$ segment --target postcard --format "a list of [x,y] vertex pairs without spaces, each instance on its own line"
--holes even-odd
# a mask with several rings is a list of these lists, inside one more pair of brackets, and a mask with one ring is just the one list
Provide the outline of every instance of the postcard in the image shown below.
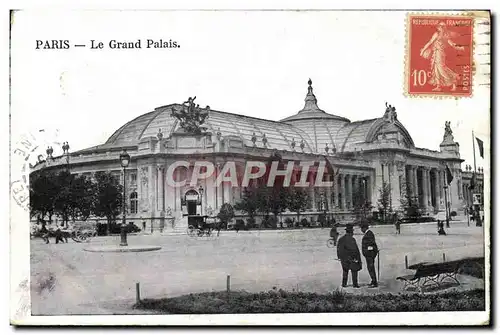
[[490,203],[491,18],[489,11],[192,10],[29,10],[11,11],[10,207],[11,325],[487,325],[491,323],[491,220]]

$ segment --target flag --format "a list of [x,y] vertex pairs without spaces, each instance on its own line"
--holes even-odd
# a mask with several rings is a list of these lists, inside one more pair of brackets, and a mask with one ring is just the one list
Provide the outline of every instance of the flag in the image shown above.
[[470,184],[469,189],[471,189],[471,190],[475,188],[476,176],[474,171],[473,173]]
[[335,170],[331,163],[325,155],[323,155],[323,157],[326,163],[327,173],[333,176],[334,174],[335,176]]
[[447,184],[450,185],[453,179],[453,176],[448,166],[446,166],[446,170]]
[[480,157],[484,158],[484,150],[483,141],[476,137],[476,138],[478,145],[480,156]]

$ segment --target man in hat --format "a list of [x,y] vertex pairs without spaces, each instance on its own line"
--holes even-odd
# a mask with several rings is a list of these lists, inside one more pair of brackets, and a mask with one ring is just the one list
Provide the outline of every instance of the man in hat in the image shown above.
[[378,253],[378,247],[376,243],[374,233],[369,229],[369,225],[366,223],[362,223],[360,226],[361,230],[364,234],[362,241],[362,252],[366,260],[367,268],[371,278],[371,282],[369,287],[373,288],[378,286],[376,275],[375,267],[374,263]]
[[341,263],[343,272],[342,279],[342,287],[347,287],[348,276],[349,270],[351,270],[352,280],[354,288],[359,288],[358,281],[358,271],[360,271],[362,267],[360,252],[356,242],[353,236],[353,225],[347,225],[345,235],[340,238],[338,242],[337,249],[337,256]]

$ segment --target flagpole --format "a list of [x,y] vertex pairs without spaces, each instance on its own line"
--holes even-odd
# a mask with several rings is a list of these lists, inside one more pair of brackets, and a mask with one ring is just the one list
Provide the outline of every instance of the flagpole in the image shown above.
[[474,164],[474,173],[476,173],[476,162],[475,147],[475,140],[474,131],[472,131],[473,147]]
[[[472,191],[473,196],[474,198],[474,192],[476,188],[476,179],[475,181],[476,175],[476,164],[475,145],[475,139],[474,132],[472,129],[473,148],[474,166],[473,179],[474,183]],[[479,211],[473,203],[474,209],[474,215],[476,223],[476,227],[478,225],[479,215],[478,214]],[[477,216],[476,214],[477,212]]]

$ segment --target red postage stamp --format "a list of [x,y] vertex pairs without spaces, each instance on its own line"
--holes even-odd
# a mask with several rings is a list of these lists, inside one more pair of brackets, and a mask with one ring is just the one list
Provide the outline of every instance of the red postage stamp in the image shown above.
[[412,96],[472,96],[473,48],[473,32],[474,18],[466,16],[411,15],[411,13],[408,17],[407,36],[405,94]]

